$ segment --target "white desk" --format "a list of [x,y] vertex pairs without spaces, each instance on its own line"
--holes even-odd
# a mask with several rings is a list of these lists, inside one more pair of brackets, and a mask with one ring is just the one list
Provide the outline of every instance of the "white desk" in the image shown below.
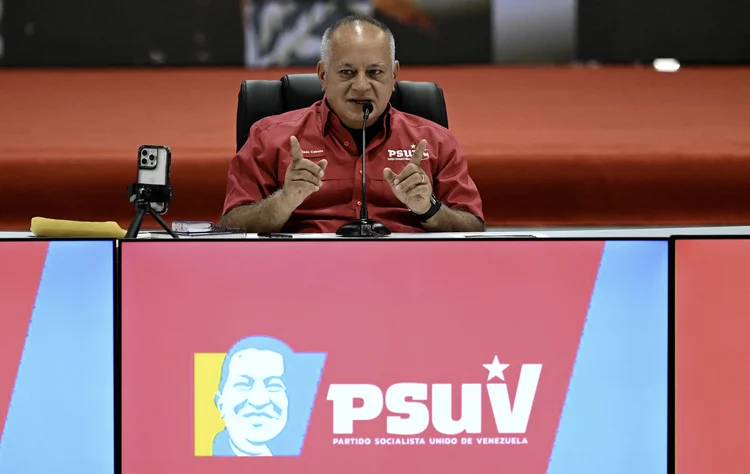
[[[720,226],[716,227],[696,226],[687,226],[683,227],[631,227],[609,228],[604,227],[554,228],[519,227],[509,228],[491,227],[484,233],[415,233],[403,234],[395,233],[383,238],[431,239],[461,238],[493,238],[530,236],[540,238],[667,238],[673,235],[746,235],[750,239],[750,226]],[[0,231],[0,239],[34,238],[32,234],[27,231]],[[339,237],[334,234],[295,234],[292,238],[313,239],[341,239],[350,240],[350,238]],[[142,231],[138,238],[150,238],[149,231]],[[258,238],[256,234],[246,234],[246,238],[251,239]],[[236,234],[228,238],[237,238]]]
[[[431,239],[502,238],[544,238],[549,236],[539,232],[527,233],[513,232],[479,232],[477,233],[395,233],[381,238],[388,239],[412,239],[427,240]],[[202,238],[219,239],[239,239],[244,238],[248,239],[279,240],[278,238],[259,237],[258,234],[250,233],[246,234],[204,235],[197,233],[189,236],[179,235],[184,239],[198,239]],[[282,234],[289,235],[293,239],[335,240],[333,239],[352,240],[348,237],[341,237],[334,234],[323,234],[305,233],[303,234]],[[34,235],[30,232],[0,232],[0,239],[33,239]],[[138,239],[171,240],[170,236],[162,231],[155,239],[149,231],[143,231],[139,233]]]

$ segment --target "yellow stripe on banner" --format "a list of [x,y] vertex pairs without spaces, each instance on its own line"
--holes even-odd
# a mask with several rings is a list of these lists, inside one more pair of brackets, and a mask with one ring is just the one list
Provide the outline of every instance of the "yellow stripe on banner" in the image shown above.
[[194,359],[194,456],[212,456],[212,446],[215,435],[224,429],[225,425],[215,404],[215,394],[217,393],[221,376],[221,367],[225,357],[225,353],[195,353]]

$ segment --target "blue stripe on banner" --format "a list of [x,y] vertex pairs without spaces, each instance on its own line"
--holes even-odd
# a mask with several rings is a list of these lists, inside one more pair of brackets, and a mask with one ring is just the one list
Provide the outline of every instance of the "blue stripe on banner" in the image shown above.
[[664,474],[667,468],[668,290],[668,243],[661,241],[613,241],[606,243],[600,267],[550,462],[547,474]]
[[113,347],[113,245],[111,241],[58,241],[50,244],[8,414],[0,451],[0,473],[15,474],[103,474],[114,472]]

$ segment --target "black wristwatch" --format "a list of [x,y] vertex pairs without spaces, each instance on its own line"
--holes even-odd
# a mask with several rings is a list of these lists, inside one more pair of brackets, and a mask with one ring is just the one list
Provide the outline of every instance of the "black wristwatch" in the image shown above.
[[431,206],[428,211],[423,214],[417,214],[410,210],[411,214],[422,222],[425,222],[435,215],[439,210],[442,206],[441,202],[433,193],[430,197]]

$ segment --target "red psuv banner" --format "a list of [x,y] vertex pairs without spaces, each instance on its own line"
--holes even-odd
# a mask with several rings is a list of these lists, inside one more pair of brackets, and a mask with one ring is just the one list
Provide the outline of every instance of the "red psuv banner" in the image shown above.
[[167,241],[122,243],[122,474],[177,472],[181,474],[248,473],[470,473],[474,472],[551,473],[665,473],[666,461],[668,250],[666,241],[628,242],[574,241],[287,241]]
[[675,241],[675,464],[677,474],[737,473],[750,471],[750,239],[710,239]]

